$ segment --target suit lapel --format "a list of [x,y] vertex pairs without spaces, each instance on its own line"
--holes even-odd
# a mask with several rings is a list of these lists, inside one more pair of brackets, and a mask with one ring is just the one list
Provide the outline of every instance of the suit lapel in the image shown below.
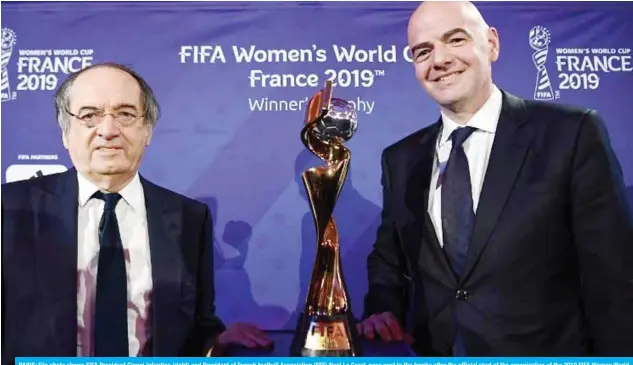
[[170,349],[179,344],[172,340],[172,323],[169,319],[174,319],[178,314],[181,293],[182,257],[180,250],[180,244],[182,232],[182,208],[178,200],[170,200],[168,195],[164,194],[160,188],[141,177],[144,191],[147,214],[149,240],[152,270],[153,284],[152,311],[152,351],[154,356],[160,356],[170,353]]
[[418,144],[413,146],[413,149],[407,153],[408,163],[406,169],[410,174],[407,180],[406,199],[406,203],[410,211],[413,212],[418,222],[423,223],[426,219],[426,215],[428,204],[428,198],[435,151],[435,144],[441,124],[437,123],[432,126],[430,130],[422,136]]
[[[35,246],[37,278],[41,278],[39,286],[43,302],[48,303],[50,323],[55,327],[50,330],[56,334],[54,341],[49,347],[57,356],[75,356],[77,343],[77,246],[78,184],[74,167],[56,178],[50,186],[43,186],[41,199],[34,198],[35,234],[47,237],[42,243]],[[171,319],[178,315],[181,293],[181,276],[182,264],[180,248],[182,208],[178,200],[171,200],[157,187],[141,177],[146,203],[153,282],[153,295],[152,304],[153,354],[158,357],[163,353],[167,353],[178,344],[171,340]]]
[[[416,252],[417,262],[419,266],[427,269],[436,266],[432,263],[439,263],[440,271],[444,273],[435,277],[447,285],[455,284],[455,278],[451,271],[450,266],[437,239],[436,233],[428,211],[428,199],[431,188],[430,184],[432,175],[436,144],[441,124],[441,118],[421,138],[418,144],[406,153],[408,160],[404,171],[410,171],[407,181],[405,201],[408,209],[415,216],[415,223],[411,228],[412,232],[410,238],[405,241],[413,243],[412,252]],[[430,258],[419,244],[426,244],[432,253],[434,260]]]
[[52,325],[53,327],[42,332],[54,334],[54,343],[50,346],[51,353],[60,356],[75,356],[77,349],[77,241],[78,187],[75,169],[70,170],[57,176],[50,185],[42,186],[40,199],[34,199],[35,228],[34,232],[36,240],[35,251],[37,276],[43,303],[47,303],[48,315],[42,322],[41,326]]
[[511,192],[512,188],[521,169],[532,138],[532,134],[528,124],[525,128],[521,128],[528,119],[527,109],[523,101],[509,94],[504,92],[502,107],[495,137],[480,197],[476,215],[474,230],[468,253],[467,261],[461,283],[469,276],[486,245],[502,210]]

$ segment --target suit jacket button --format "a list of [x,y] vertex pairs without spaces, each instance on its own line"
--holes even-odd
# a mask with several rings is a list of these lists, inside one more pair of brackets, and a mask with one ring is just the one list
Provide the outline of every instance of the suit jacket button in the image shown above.
[[455,298],[460,301],[466,301],[468,298],[468,291],[460,289],[458,290],[457,290]]

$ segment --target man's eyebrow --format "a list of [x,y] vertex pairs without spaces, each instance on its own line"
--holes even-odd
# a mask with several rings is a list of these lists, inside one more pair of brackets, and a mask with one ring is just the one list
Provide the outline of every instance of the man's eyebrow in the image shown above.
[[444,33],[441,38],[443,41],[447,40],[454,35],[459,33],[463,33],[470,38],[472,38],[472,35],[466,30],[462,28],[454,28]]
[[[125,109],[132,109],[136,110],[138,109],[135,105],[126,103],[122,103],[114,106],[112,109],[116,110]],[[83,106],[78,110],[81,111],[87,110],[91,111],[94,110],[99,110],[100,108],[93,106]]]
[[431,48],[432,46],[432,44],[430,42],[426,41],[417,44],[410,48],[410,50],[411,54],[415,53],[416,50],[423,48]]
[[[456,34],[460,33],[464,33],[467,37],[472,39],[472,35],[466,30],[462,28],[455,28],[446,32],[441,36],[441,40],[444,41],[448,40],[451,37]],[[410,49],[411,53],[413,53],[417,50],[421,48],[430,48],[432,47],[432,43],[428,41],[424,41],[415,45]]]
[[127,109],[125,108],[134,109],[136,110],[137,108],[136,106],[132,104],[122,103],[123,104],[118,104],[113,107],[113,109],[117,110],[122,109]]

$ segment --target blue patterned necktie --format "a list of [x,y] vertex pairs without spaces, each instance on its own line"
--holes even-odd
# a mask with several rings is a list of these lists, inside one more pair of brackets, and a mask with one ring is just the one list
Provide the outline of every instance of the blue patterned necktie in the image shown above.
[[127,318],[127,283],[124,253],[115,210],[116,205],[121,198],[120,194],[105,194],[97,192],[92,196],[105,201],[105,208],[99,226],[99,239],[100,245],[97,275],[95,310],[94,342],[95,356],[102,357],[127,357],[129,353]]
[[444,172],[441,196],[441,211],[444,248],[451,265],[457,276],[461,277],[465,265],[467,252],[474,224],[474,214],[468,161],[462,145],[467,138],[476,130],[471,127],[457,128],[451,135],[452,149]]
[[[467,138],[476,130],[471,127],[457,128],[451,135],[452,147],[443,178],[441,196],[441,210],[444,250],[453,270],[457,276],[461,278],[466,262],[468,249],[474,225],[474,215],[469,167],[468,161],[462,145]],[[453,356],[466,356],[460,329],[458,327],[453,350]]]

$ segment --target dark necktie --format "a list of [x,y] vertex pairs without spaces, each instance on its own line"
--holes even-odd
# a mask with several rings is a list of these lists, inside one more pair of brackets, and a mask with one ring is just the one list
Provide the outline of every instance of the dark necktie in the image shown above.
[[[452,147],[443,178],[441,196],[441,209],[444,250],[456,276],[461,278],[466,262],[468,249],[474,224],[474,214],[468,161],[462,145],[467,138],[476,130],[471,127],[457,128],[451,135]],[[461,330],[458,326],[453,349],[453,356],[466,356]]]
[[120,194],[105,194],[97,192],[92,196],[105,201],[105,208],[99,226],[99,239],[100,245],[97,275],[95,310],[94,342],[95,356],[102,357],[127,357],[129,353],[127,318],[127,283],[124,253],[115,210],[116,205],[121,198]]
[[474,214],[468,161],[462,145],[467,138],[476,130],[471,127],[457,128],[451,135],[452,143],[452,149],[443,175],[441,197],[441,209],[444,250],[456,275],[461,278],[465,264],[468,248],[474,224]]

